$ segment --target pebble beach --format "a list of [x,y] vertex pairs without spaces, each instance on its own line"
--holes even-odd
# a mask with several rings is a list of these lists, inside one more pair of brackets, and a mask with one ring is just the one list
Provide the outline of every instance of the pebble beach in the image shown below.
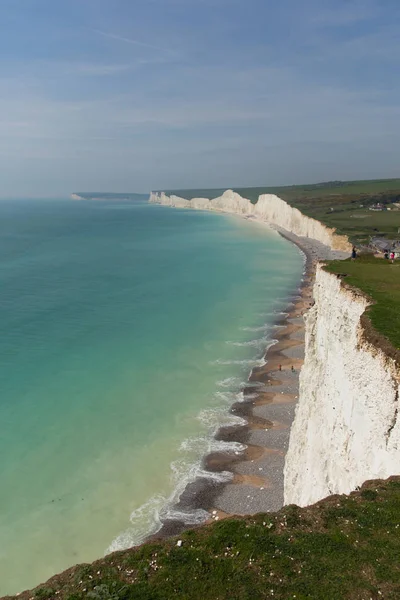
[[[319,261],[348,258],[348,253],[336,251],[310,238],[301,238],[282,229],[273,227],[284,237],[299,247],[306,257],[305,271],[301,287],[291,299],[282,316],[275,324],[273,336],[276,342],[264,353],[265,364],[252,370],[247,386],[243,390],[243,401],[234,403],[229,412],[244,419],[247,424],[220,428],[216,435],[217,440],[242,443],[246,449],[242,452],[214,452],[204,457],[204,470],[213,473],[232,473],[231,481],[223,482],[207,478],[199,478],[187,486],[177,505],[177,510],[186,511],[200,508],[209,512],[209,522],[237,515],[245,515],[277,511],[284,505],[284,463],[289,441],[290,431],[299,394],[299,375],[304,360],[305,314],[313,303],[313,285],[316,265]],[[188,527],[182,522],[172,520],[164,522],[162,529],[154,537],[164,537],[176,534]]]

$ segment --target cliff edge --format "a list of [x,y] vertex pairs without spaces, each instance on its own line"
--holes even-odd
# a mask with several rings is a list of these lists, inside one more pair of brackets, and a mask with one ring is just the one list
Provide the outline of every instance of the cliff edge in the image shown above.
[[306,216],[283,200],[274,194],[261,194],[258,199],[255,205],[248,199],[231,190],[227,190],[220,197],[212,199],[204,198],[194,198],[189,200],[173,195],[169,196],[162,192],[152,192],[148,202],[179,208],[187,208],[201,210],[208,210],[232,213],[255,218],[268,223],[282,228],[298,236],[312,238],[328,246],[333,250],[351,251],[351,245],[347,237],[336,234],[334,229],[329,228],[318,221]]
[[399,397],[400,368],[392,354],[378,344],[370,342],[363,325],[365,311],[371,304],[371,300],[360,291],[345,284],[341,276],[327,271],[319,264],[313,292],[315,303],[306,316],[305,360],[300,375],[300,395],[291,432],[285,467],[285,503],[306,506],[333,493],[349,493],[368,479],[385,478],[400,472],[400,444]]

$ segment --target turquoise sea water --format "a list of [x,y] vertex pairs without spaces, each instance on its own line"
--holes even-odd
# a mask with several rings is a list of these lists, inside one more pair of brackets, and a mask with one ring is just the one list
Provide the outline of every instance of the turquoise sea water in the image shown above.
[[[75,203],[64,201],[0,202],[0,595],[21,591],[78,562],[93,560],[107,551],[139,543],[146,534],[157,529],[159,514],[199,470],[202,455],[217,444],[211,436],[219,425],[235,419],[227,412],[252,368],[274,335],[270,325],[300,282],[304,259],[296,248],[265,227],[233,217],[140,204]],[[196,520],[201,514],[187,517]]]

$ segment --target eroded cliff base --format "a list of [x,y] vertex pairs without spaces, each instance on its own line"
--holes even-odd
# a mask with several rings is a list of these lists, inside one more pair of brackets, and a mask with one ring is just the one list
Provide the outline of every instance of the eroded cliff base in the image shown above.
[[277,598],[286,600],[290,598],[320,600],[355,599],[398,599],[400,595],[400,570],[398,559],[400,548],[400,477],[381,481],[371,481],[364,484],[360,490],[347,496],[332,496],[312,506],[302,509],[290,505],[277,513],[230,519],[186,532],[180,537],[144,545],[138,548],[113,554],[90,565],[79,565],[53,578],[32,592],[25,592],[18,597],[24,600],[58,598],[67,600],[80,600],[85,598],[123,600],[158,600],[170,598],[247,599]]

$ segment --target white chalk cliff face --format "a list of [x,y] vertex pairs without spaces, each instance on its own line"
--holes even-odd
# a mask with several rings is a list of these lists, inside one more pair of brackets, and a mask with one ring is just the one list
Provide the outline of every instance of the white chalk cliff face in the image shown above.
[[305,362],[300,374],[300,397],[292,427],[285,467],[285,504],[308,505],[333,493],[348,493],[368,479],[383,478],[400,473],[400,420],[398,416],[400,371],[393,360],[382,351],[365,340],[359,320],[369,303],[362,294],[345,286],[337,276],[326,272],[318,266],[314,291],[315,304],[306,316],[306,337]]
[[214,199],[196,198],[189,200],[172,195],[168,197],[164,192],[151,194],[148,202],[179,208],[189,208],[201,210],[209,210],[225,212],[253,217],[284,229],[299,236],[313,238],[335,250],[349,251],[351,247],[346,236],[335,235],[335,230],[325,226],[318,221],[304,215],[297,209],[292,207],[276,195],[268,194],[261,195],[255,205],[251,201],[228,189],[222,196]]

